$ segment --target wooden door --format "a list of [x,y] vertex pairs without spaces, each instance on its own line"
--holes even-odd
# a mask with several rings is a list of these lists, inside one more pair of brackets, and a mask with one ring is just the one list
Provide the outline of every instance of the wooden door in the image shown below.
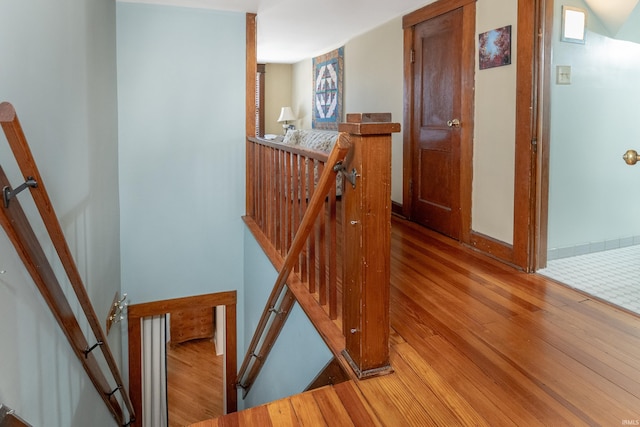
[[417,24],[413,33],[413,83],[413,112],[411,132],[411,143],[410,219],[460,241],[462,227],[461,218],[461,129],[465,126],[462,115],[463,109],[461,98],[463,71],[463,8],[458,8]]

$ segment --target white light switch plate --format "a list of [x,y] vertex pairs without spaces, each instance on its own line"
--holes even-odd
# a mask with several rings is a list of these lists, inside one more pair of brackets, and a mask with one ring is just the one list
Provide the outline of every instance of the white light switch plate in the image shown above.
[[567,85],[571,84],[571,66],[562,65],[558,65],[556,69],[556,83],[560,85]]

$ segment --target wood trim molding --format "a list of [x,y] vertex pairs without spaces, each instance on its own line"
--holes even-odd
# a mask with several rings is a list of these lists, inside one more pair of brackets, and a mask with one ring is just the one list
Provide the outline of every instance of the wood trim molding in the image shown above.
[[472,231],[470,234],[470,240],[469,245],[479,251],[495,258],[503,262],[510,263],[507,261],[513,259],[513,247],[506,243],[482,234]]
[[448,12],[468,5],[477,1],[478,0],[440,0],[423,7],[403,17],[403,28],[407,29],[426,20],[430,19]]
[[237,394],[235,386],[235,381],[237,369],[237,324],[236,313],[237,295],[236,291],[223,292],[129,305],[128,310],[128,344],[129,366],[129,390],[134,409],[137,416],[132,426],[142,426],[142,356],[141,333],[141,320],[145,317],[162,315],[190,308],[214,307],[224,305],[226,314],[225,329],[226,340],[225,345],[225,362],[226,376],[225,380],[226,404],[226,413],[237,412]]
[[475,119],[475,68],[476,36],[476,3],[474,1],[463,4],[462,64],[461,76],[462,80],[461,91],[461,119],[464,125],[461,130],[460,163],[460,238],[461,242],[468,243],[471,237],[472,223],[473,168],[474,135]]
[[534,230],[534,250],[533,271],[547,266],[548,227],[549,164],[550,142],[550,102],[552,35],[554,4],[553,0],[539,0],[537,4],[538,8],[537,13],[540,31],[543,38],[536,51],[537,59],[537,67],[539,71],[538,84],[538,111],[536,127],[538,132],[537,145],[538,149],[536,183],[536,202],[535,210],[536,226]]
[[404,218],[403,211],[403,205],[400,203],[396,202],[392,200],[392,207],[391,205],[392,214],[400,217]]
[[516,100],[516,136],[515,145],[513,255],[512,259],[505,259],[525,271],[532,271],[534,266],[535,235],[538,228],[537,203],[537,173],[538,161],[537,156],[538,86],[539,74],[537,68],[537,57],[536,50],[538,37],[537,0],[518,0],[518,21],[517,36],[518,44],[517,67]]
[[404,125],[402,130],[403,134],[403,194],[402,215],[406,218],[410,218],[412,210],[412,189],[411,180],[413,167],[411,153],[413,121],[413,109],[412,100],[414,96],[413,79],[412,52],[414,32],[413,26],[404,29],[403,54],[403,121]]
[[130,318],[135,317],[139,318],[152,316],[175,312],[190,309],[194,309],[214,307],[221,305],[232,305],[237,303],[237,292],[233,291],[223,292],[165,300],[138,304],[128,306],[128,315]]
[[257,62],[257,33],[256,14],[248,13],[246,15],[246,102],[246,137],[256,136],[255,131],[256,126],[255,119],[255,100],[256,84]]
[[[246,73],[245,124],[245,132],[247,137],[255,137],[256,124],[255,103],[257,60],[257,31],[256,14],[248,13],[246,16]],[[249,142],[246,140],[246,151],[245,168],[246,180],[245,205],[246,213],[253,214],[254,208],[252,196],[254,193],[254,180],[252,174],[254,173],[253,164],[254,160],[249,150]]]

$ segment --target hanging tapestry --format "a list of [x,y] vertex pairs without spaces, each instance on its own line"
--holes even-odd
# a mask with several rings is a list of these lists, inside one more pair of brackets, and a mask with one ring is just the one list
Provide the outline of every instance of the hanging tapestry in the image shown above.
[[344,46],[329,53],[313,58],[313,86],[312,127],[316,129],[337,130],[338,123],[342,120],[343,113],[342,109],[344,57]]

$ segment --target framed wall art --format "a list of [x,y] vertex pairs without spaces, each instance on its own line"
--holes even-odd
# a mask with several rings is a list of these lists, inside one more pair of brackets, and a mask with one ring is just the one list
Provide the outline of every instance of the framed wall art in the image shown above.
[[329,53],[313,58],[313,85],[312,126],[314,129],[337,130],[338,123],[342,120],[343,114],[343,84],[344,62],[344,46]]
[[499,28],[479,34],[479,69],[482,70],[511,64],[511,25]]

